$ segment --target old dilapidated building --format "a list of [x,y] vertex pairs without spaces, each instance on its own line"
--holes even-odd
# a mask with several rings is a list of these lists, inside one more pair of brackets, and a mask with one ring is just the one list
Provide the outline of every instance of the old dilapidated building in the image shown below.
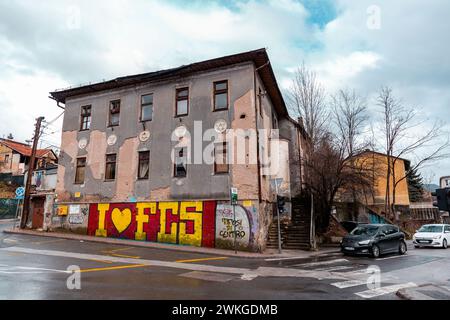
[[[238,249],[256,251],[264,249],[267,238],[267,231],[275,210],[276,190],[288,198],[300,192],[302,171],[299,164],[306,137],[303,128],[289,116],[265,49],[253,51],[201,62],[167,70],[119,78],[109,81],[52,92],[51,97],[65,108],[57,187],[57,209],[52,219],[52,228],[64,228],[94,236],[113,237],[210,247],[231,248],[236,240]],[[222,138],[230,132],[247,142],[243,151],[230,152],[238,144],[233,140],[206,139],[208,129]],[[234,212],[230,202],[230,190],[237,187],[239,200]],[[211,144],[213,161],[203,161],[202,156]],[[282,178],[282,184],[277,188],[273,187],[275,178]],[[276,166],[278,170],[268,170],[269,166]],[[256,154],[256,162],[250,159]]]

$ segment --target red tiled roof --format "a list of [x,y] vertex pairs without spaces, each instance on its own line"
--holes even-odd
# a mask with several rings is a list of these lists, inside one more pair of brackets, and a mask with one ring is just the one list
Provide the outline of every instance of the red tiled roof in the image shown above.
[[[2,144],[7,147],[23,155],[24,156],[30,157],[31,156],[32,148],[29,146],[25,144],[18,142],[10,140],[0,139],[0,144]],[[52,152],[52,150],[48,149],[38,149],[36,152],[36,158],[40,158],[47,154],[48,152]]]

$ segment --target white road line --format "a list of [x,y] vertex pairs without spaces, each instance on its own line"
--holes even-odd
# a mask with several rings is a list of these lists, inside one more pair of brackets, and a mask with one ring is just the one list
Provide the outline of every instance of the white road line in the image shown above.
[[377,288],[378,289],[368,290],[356,293],[355,294],[363,298],[369,299],[372,298],[388,294],[393,293],[401,289],[406,288],[417,287],[416,283],[411,282],[407,283],[389,286]]
[[346,259],[333,259],[335,260],[330,260],[324,261],[307,263],[294,265],[296,267],[312,267],[324,265],[336,264],[337,263],[348,262],[348,260]]
[[407,255],[396,255],[398,256],[393,256],[389,257],[381,258],[376,259],[376,261],[385,260],[398,258],[407,257]]
[[319,271],[340,271],[345,270],[352,269],[355,267],[353,266],[335,266],[333,267],[319,268],[315,270]]
[[331,285],[341,289],[358,286],[367,284],[367,281],[361,280],[348,280],[350,281],[346,281],[333,283]]

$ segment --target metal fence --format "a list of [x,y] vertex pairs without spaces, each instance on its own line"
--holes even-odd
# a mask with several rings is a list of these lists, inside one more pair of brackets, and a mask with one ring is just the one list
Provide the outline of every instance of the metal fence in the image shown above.
[[9,219],[14,219],[16,215],[18,200],[14,199],[1,199],[0,197],[0,220]]

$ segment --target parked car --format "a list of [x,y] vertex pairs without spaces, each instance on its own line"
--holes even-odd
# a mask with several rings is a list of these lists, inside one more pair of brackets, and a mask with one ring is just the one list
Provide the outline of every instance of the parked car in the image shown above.
[[348,235],[344,237],[341,243],[341,250],[344,254],[359,255],[370,255],[375,258],[377,258],[383,254],[396,252],[403,255],[407,252],[407,246],[405,240],[405,236],[403,232],[401,232],[397,226],[385,224],[366,224],[364,225],[360,225],[356,228]]
[[416,232],[413,237],[413,241],[415,248],[424,247],[440,247],[446,249],[450,241],[450,225],[444,224],[427,224],[429,225],[424,225],[418,230]]

